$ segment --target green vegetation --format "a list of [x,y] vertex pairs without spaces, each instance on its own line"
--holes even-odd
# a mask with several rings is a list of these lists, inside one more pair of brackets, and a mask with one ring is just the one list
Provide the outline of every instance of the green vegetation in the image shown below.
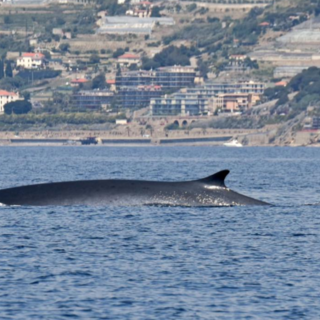
[[118,4],[118,1],[116,0],[96,0],[96,4],[98,5],[99,9],[100,10],[104,10],[108,11],[108,14],[112,16],[115,15],[124,15],[125,13],[129,8],[129,1],[127,1],[122,5]]
[[157,54],[151,59],[144,57],[142,60],[142,68],[146,70],[154,69],[160,67],[168,66],[179,65],[185,66],[190,64],[190,57],[199,54],[199,50],[194,47],[189,48],[183,45],[179,47],[174,46],[170,46],[164,49],[159,53]]
[[4,78],[0,80],[0,88],[4,90],[13,91],[15,91],[27,84],[27,81],[18,76],[16,76],[12,78]]
[[45,79],[54,78],[60,75],[61,73],[61,71],[47,69],[43,70],[29,70],[25,69],[27,70],[19,71],[15,78],[20,78],[28,82],[31,81],[33,81]]
[[4,78],[4,64],[2,60],[0,60],[0,80]]
[[17,115],[26,114],[32,110],[32,105],[29,101],[25,100],[18,100],[16,101],[10,102],[4,105],[4,108],[5,114],[10,115],[15,114]]
[[7,61],[6,65],[5,72],[6,77],[10,77],[11,79],[13,77],[13,73],[11,63],[10,61]]
[[119,48],[115,50],[112,56],[114,57],[112,58],[117,58],[125,53],[125,50],[121,48]]
[[159,12],[163,9],[161,7],[155,6],[152,8],[151,17],[161,17],[161,13]]
[[105,89],[107,85],[106,82],[105,74],[103,73],[102,73],[98,75],[94,78],[93,77],[92,83],[92,87],[90,88],[95,89]]
[[35,128],[48,129],[56,127],[64,124],[71,125],[89,125],[111,123],[115,123],[115,119],[118,119],[120,115],[111,117],[106,114],[90,112],[91,113],[65,113],[61,112],[56,114],[50,114],[46,113],[40,114],[36,114],[31,112],[23,115],[7,115],[5,114],[0,116],[0,129],[5,130],[24,130],[30,128]]
[[[316,67],[312,67],[293,77],[286,87],[280,87],[270,88],[265,91],[264,96],[266,100],[278,99],[277,103],[275,107],[272,111],[273,115],[285,114],[287,116],[283,118],[282,117],[282,121],[291,119],[303,111],[305,111],[308,106],[317,105],[320,101],[320,69]],[[289,94],[294,92],[298,92],[291,101],[288,96]]]

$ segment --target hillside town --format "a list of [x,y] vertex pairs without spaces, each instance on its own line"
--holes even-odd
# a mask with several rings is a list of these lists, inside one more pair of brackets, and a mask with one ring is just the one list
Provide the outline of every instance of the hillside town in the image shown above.
[[2,144],[37,139],[60,139],[64,144],[92,137],[102,143],[205,143],[220,144],[231,139],[237,139],[245,145],[317,145],[320,140],[320,95],[317,86],[320,82],[320,36],[320,2],[299,0],[257,1],[141,1],[137,0],[83,1],[61,0],[57,1],[17,0],[0,2],[0,18],[3,22],[0,27],[0,137]]

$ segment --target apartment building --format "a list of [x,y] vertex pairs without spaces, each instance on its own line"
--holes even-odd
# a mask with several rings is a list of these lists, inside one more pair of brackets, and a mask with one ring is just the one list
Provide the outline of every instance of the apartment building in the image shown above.
[[157,116],[162,116],[169,115],[173,116],[178,115],[191,115],[189,116],[207,114],[208,110],[209,101],[205,98],[198,95],[190,94],[177,93],[169,97],[166,96],[161,98],[151,99],[150,106],[150,110],[152,115]]
[[158,98],[162,96],[162,90],[161,86],[153,85],[148,86],[128,87],[121,87],[118,93],[119,98],[122,108],[129,109],[141,108],[149,106],[151,99]]
[[213,108],[215,109],[219,109],[221,112],[228,113],[242,112],[246,110],[260,100],[260,97],[257,95],[245,93],[233,93],[229,94],[219,94],[213,101]]
[[167,67],[157,68],[155,71],[142,71],[144,70],[123,72],[122,74],[117,76],[116,82],[117,86],[129,86],[152,85],[157,85],[163,87],[161,88],[176,89],[194,86],[196,75],[194,68],[190,67],[172,66],[174,67]]
[[181,88],[194,86],[195,79],[196,75],[194,68],[190,67],[173,66],[171,67],[164,67],[156,69],[155,76],[155,83],[162,86],[164,88],[177,88],[177,89]]
[[93,109],[108,108],[111,104],[114,98],[114,92],[107,90],[82,90],[73,94],[73,104],[74,108],[83,109]]

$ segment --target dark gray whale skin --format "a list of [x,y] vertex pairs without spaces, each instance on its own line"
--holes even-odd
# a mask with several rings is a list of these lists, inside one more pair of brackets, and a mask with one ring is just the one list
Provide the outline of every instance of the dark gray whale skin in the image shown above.
[[206,206],[228,206],[251,205],[269,205],[267,203],[239,194],[227,188],[224,183],[225,178],[230,171],[224,170],[206,178],[198,180],[182,182],[164,182],[132,180],[97,180],[79,181],[61,182],[41,184],[17,187],[0,190],[0,203],[7,205],[48,206],[60,206],[87,205],[91,206],[120,205],[126,206],[131,205],[155,205],[199,207]]

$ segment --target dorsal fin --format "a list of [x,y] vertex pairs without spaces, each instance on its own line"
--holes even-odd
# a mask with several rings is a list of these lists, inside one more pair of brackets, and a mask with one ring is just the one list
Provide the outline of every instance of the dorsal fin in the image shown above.
[[231,171],[227,170],[223,170],[223,171],[218,172],[210,176],[199,180],[199,181],[204,183],[221,187],[226,187],[224,181],[226,177],[229,173]]

